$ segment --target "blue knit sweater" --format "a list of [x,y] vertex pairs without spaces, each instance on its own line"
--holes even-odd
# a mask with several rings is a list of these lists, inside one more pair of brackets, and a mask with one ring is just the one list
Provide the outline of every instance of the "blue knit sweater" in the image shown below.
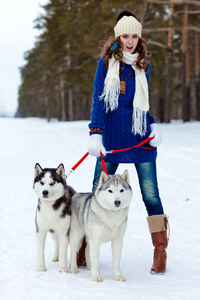
[[[104,59],[100,58],[98,64],[94,81],[93,106],[91,117],[91,123],[89,124],[89,128],[99,128],[103,133],[103,144],[107,151],[131,147],[138,144],[149,136],[151,131],[149,126],[156,121],[155,120],[148,111],[147,116],[147,130],[146,135],[142,137],[138,134],[134,135],[132,132],[133,99],[135,91],[135,74],[134,69],[126,82],[126,93],[119,95],[117,110],[105,112],[104,101],[99,99],[99,97],[102,93],[104,85],[104,81],[107,73],[106,67],[102,64]],[[106,155],[105,160],[106,162],[121,163],[138,163],[149,162],[155,160],[157,155],[157,148],[149,150],[138,148],[134,148],[130,150]],[[122,75],[123,80],[127,78],[131,69],[130,65],[125,64],[125,66]],[[148,82],[151,72],[151,68],[149,64],[149,69],[146,75]],[[146,147],[150,147],[149,144],[145,144]]]

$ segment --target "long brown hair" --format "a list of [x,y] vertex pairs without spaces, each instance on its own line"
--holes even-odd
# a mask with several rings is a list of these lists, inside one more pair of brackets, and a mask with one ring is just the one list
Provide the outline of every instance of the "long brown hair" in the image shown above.
[[[115,58],[115,59],[121,61],[119,62],[123,62],[122,59],[123,56],[122,51],[123,51],[120,42],[120,37],[116,38],[115,39],[112,35],[109,39],[104,42],[102,47],[101,50],[101,55],[102,57],[105,56],[103,60],[103,64],[108,68],[108,61],[111,57],[113,53]],[[146,70],[149,67],[146,61],[147,59],[147,44],[145,40],[141,38],[140,37],[136,48],[135,51],[136,52],[139,54],[135,64],[136,64],[136,68],[140,70],[142,69]],[[118,45],[116,47],[113,51],[111,51],[111,47],[115,44],[114,43],[118,41]]]

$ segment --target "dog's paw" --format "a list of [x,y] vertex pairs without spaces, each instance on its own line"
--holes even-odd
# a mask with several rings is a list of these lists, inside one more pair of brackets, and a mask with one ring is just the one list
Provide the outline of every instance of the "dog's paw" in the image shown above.
[[46,266],[44,265],[38,265],[37,267],[37,271],[42,272],[47,271]]
[[122,282],[126,281],[124,277],[121,275],[115,275],[114,278],[114,280],[119,281],[124,281]]
[[96,276],[92,276],[92,281],[98,282],[102,282],[102,279],[100,275],[94,275]]
[[79,268],[71,268],[70,273],[75,274],[77,274],[79,272],[78,269]]
[[59,260],[57,256],[52,258],[52,262],[58,262]]
[[69,272],[69,268],[68,270],[67,266],[64,266],[59,268],[59,272],[62,272],[60,273],[64,272],[68,273]]
[[87,264],[87,269],[90,270],[91,270],[91,264],[87,262],[86,266]]

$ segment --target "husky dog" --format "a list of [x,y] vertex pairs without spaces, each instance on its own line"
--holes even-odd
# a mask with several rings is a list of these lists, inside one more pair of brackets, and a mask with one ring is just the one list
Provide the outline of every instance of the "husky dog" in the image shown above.
[[44,255],[45,241],[47,233],[50,232],[55,242],[55,252],[52,261],[59,261],[59,272],[68,272],[67,263],[67,254],[69,230],[71,215],[71,199],[75,192],[71,187],[66,185],[64,165],[60,164],[57,169],[49,168],[42,169],[40,165],[37,163],[34,170],[34,183],[33,187],[35,192],[38,197],[38,204],[36,212],[36,217],[35,221],[36,225],[37,258],[37,271],[46,271],[45,260]]
[[102,282],[102,279],[99,272],[99,257],[100,247],[102,243],[112,241],[113,269],[114,279],[120,281],[125,281],[124,277],[121,275],[120,266],[120,260],[124,234],[126,229],[129,205],[132,197],[132,191],[129,182],[129,175],[127,170],[121,175],[108,175],[104,172],[102,172],[98,186],[94,194],[90,193],[77,193],[72,198],[72,211],[70,233],[71,259],[71,273],[78,273],[76,258],[76,256],[85,235],[87,241],[86,254],[86,260],[88,269],[91,269],[92,281]]

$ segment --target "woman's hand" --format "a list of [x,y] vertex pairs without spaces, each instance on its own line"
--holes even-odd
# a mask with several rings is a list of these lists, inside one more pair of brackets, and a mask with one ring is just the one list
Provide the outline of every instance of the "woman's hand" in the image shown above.
[[151,135],[150,133],[149,137],[153,137],[153,138],[149,143],[152,147],[156,147],[160,145],[162,140],[162,135],[160,131],[159,126],[155,123],[154,123],[150,125],[151,131]]
[[103,145],[102,139],[102,135],[98,134],[92,134],[89,138],[89,140],[88,151],[90,155],[98,157],[99,155],[100,157],[100,152],[102,152],[105,157],[106,154],[106,150],[104,146]]

